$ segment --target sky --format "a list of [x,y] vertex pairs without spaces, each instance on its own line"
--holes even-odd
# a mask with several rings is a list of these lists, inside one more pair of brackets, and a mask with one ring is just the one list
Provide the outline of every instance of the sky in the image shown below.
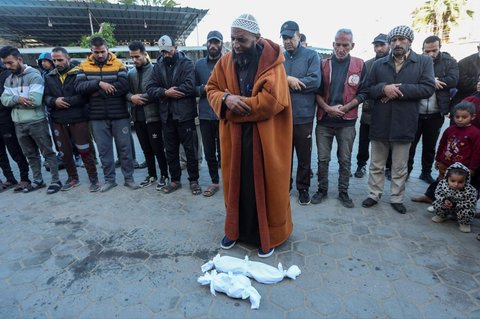
[[[225,41],[229,41],[231,24],[240,14],[249,13],[257,18],[262,36],[281,44],[280,27],[285,21],[292,20],[299,24],[300,32],[306,34],[308,44],[315,47],[332,48],[332,44],[336,31],[341,28],[348,28],[353,31],[355,46],[351,54],[366,59],[370,58],[374,55],[372,41],[374,37],[380,33],[388,33],[393,27],[404,24],[411,25],[411,12],[426,0],[402,0],[396,3],[386,0],[343,0],[339,1],[297,0],[238,0],[234,1],[226,0],[177,0],[181,7],[189,7],[210,10],[200,22],[198,26],[186,40],[186,45],[191,46],[201,45],[205,43],[207,33],[212,30],[219,30],[223,35]],[[459,59],[475,52],[476,46],[480,40],[480,0],[469,0],[470,8],[476,12],[476,19],[464,22],[453,34],[456,40],[460,39],[458,45],[444,45],[444,49]],[[416,52],[421,52],[422,40],[430,34],[415,32],[415,37],[412,47]]]

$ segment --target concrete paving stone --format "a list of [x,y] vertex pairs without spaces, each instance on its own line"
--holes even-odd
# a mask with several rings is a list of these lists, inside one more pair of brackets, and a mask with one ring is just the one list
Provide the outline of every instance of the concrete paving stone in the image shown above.
[[338,295],[331,294],[331,292],[326,288],[319,288],[309,292],[306,296],[307,302],[307,306],[312,310],[320,314],[320,315],[329,317],[333,314],[340,312],[342,309],[342,302],[339,300]]
[[33,292],[33,286],[30,284],[26,284],[14,286],[6,284],[4,280],[1,284],[0,295],[0,306],[21,305],[24,300],[28,298]]
[[45,238],[35,245],[33,246],[33,250],[36,251],[42,251],[49,250],[62,241],[59,239],[55,237],[47,237],[49,238]]
[[6,252],[2,254],[1,253],[1,257],[2,263],[6,263],[11,262],[18,261],[30,255],[31,254],[31,250],[26,247],[22,247],[24,248],[11,248]]
[[285,318],[285,312],[276,305],[269,300],[263,300],[260,305],[259,309],[255,310],[247,311],[246,314],[245,318],[252,319],[258,318],[261,319],[272,319]]
[[[245,318],[248,312],[260,311],[258,310],[251,310],[251,304],[248,298],[243,300],[240,298],[231,298],[222,293],[217,292],[215,297],[212,295],[213,300],[208,313],[207,317],[213,319],[219,319],[230,318],[228,319]],[[260,309],[262,309],[262,298],[260,301]]]
[[[78,319],[86,319],[107,318],[111,319],[118,318],[119,314],[122,310],[115,302],[113,299],[101,299],[88,305],[82,312],[78,314]],[[136,316],[131,317],[134,318],[140,318]]]
[[401,251],[409,253],[413,253],[417,251],[419,251],[419,247],[417,243],[409,238],[405,238],[401,237],[402,238],[394,238],[390,240],[387,241],[389,246],[392,248],[397,249]]
[[477,310],[472,311],[468,314],[468,318],[473,319],[479,319],[480,317],[480,309],[475,309]]
[[44,263],[50,258],[52,257],[52,254],[50,250],[45,250],[41,251],[37,251],[33,252],[26,257],[21,260],[21,262],[25,267],[29,267],[43,264]]
[[[448,248],[452,254],[459,256],[463,256],[473,258],[478,258],[478,251],[474,249],[471,249],[471,244],[466,244],[463,242],[459,242],[457,243],[448,245]],[[469,236],[467,237],[469,241],[474,243],[478,243],[479,242],[475,241],[475,237],[470,234],[461,233],[462,236]],[[459,231],[456,228],[455,231]],[[461,238],[463,239],[464,242],[465,238]]]
[[368,264],[364,261],[358,258],[349,257],[342,259],[336,260],[339,269],[345,274],[350,275],[348,276],[359,277],[364,276],[370,273],[370,270]]
[[198,291],[186,294],[181,297],[177,305],[177,310],[186,318],[197,318],[200,316],[206,316],[209,312],[210,306],[213,302],[211,298],[205,298],[205,294],[210,294],[208,288],[203,287],[202,291]]
[[6,318],[13,319],[20,318],[24,317],[21,314],[19,307],[14,305],[9,305],[11,306],[6,306],[0,307],[0,318]]
[[334,238],[334,242],[332,243],[328,243],[324,245],[322,245],[320,251],[321,255],[326,255],[331,257],[335,259],[339,259],[344,258],[352,256],[351,255],[350,245],[346,245],[342,244],[340,247],[336,241],[335,243],[335,235]]
[[8,280],[11,285],[21,285],[27,283],[32,283],[43,271],[42,267],[40,266],[34,266],[32,267],[24,268],[17,270],[14,274],[10,276]]
[[120,283],[117,287],[115,295],[113,297],[117,304],[123,307],[127,307],[133,305],[140,304],[150,293],[153,289],[153,285],[147,285],[148,281],[144,282],[135,282],[125,283],[120,279]]
[[372,274],[377,277],[382,278],[389,281],[393,281],[403,277],[403,275],[401,271],[401,266],[387,261],[378,261],[380,262],[373,263],[372,266]]
[[383,312],[383,310],[380,304],[376,302],[374,298],[369,297],[362,294],[353,294],[351,295],[347,295],[345,298],[346,311],[354,316],[355,318],[366,319],[374,318]]
[[319,225],[318,224],[318,228],[319,232],[323,233],[327,233],[334,234],[344,232],[345,230],[346,225],[340,224],[338,224],[329,220],[329,221],[326,222]]
[[444,319],[457,319],[464,318],[465,314],[461,311],[455,308],[455,305],[447,305],[439,303],[432,303],[425,306],[423,311],[427,318]]
[[364,235],[369,234],[371,233],[369,228],[367,225],[361,224],[352,224],[348,226],[347,227],[346,229],[353,234],[360,236]]
[[318,255],[310,256],[306,257],[306,262],[305,267],[307,270],[322,273],[331,272],[336,270],[337,268],[335,261],[335,259],[324,254],[322,254]]
[[37,317],[46,318],[48,309],[53,308],[52,304],[57,304],[58,300],[62,298],[62,294],[59,289],[51,288],[53,289],[38,291],[34,291],[21,303],[21,307],[24,315],[27,317],[35,318]]
[[391,298],[383,302],[383,307],[385,314],[389,318],[393,319],[418,318],[422,318],[420,310],[415,304],[406,301],[399,298]]
[[437,301],[438,302],[446,304],[453,304],[462,307],[458,309],[474,309],[480,306],[480,301],[463,291],[443,284],[439,284],[431,289]]
[[73,296],[66,296],[63,298],[52,304],[52,307],[49,312],[52,318],[57,318],[59,319],[75,317],[89,306],[92,302],[84,295],[75,295]]
[[447,264],[451,268],[457,269],[470,274],[474,275],[480,273],[480,265],[478,262],[478,258],[474,258],[465,256],[461,256],[453,255],[450,254],[443,257]]
[[316,318],[318,317],[318,313],[316,313],[311,310],[307,308],[302,308],[299,308],[289,311],[286,316],[287,319],[301,319],[312,318]]
[[91,301],[95,303],[98,301],[110,299],[117,295],[121,286],[122,286],[121,282],[117,278],[113,278],[105,279],[98,278],[89,284],[89,289],[85,294]]
[[148,295],[141,303],[146,306],[154,313],[162,313],[176,308],[181,296],[181,293],[173,287],[169,286],[162,287],[156,288],[150,291]]
[[68,240],[68,241],[58,244],[51,248],[52,254],[56,256],[67,256],[72,255],[71,251],[74,250],[78,249],[84,246],[85,246],[81,241],[75,240]]
[[412,263],[412,261],[408,254],[389,247],[385,247],[381,249],[380,248],[379,253],[383,262],[386,262],[397,265],[402,265],[410,263]]
[[441,280],[448,285],[460,288],[465,291],[469,291],[480,288],[480,285],[475,280],[473,276],[458,270],[448,269],[438,271],[438,274]]
[[122,309],[118,312],[117,318],[120,319],[130,319],[134,318],[143,319],[148,319],[153,318],[153,313],[148,308],[141,304],[137,304],[129,307],[120,308]]
[[376,251],[363,246],[358,245],[358,242],[354,242],[356,243],[352,243],[351,250],[352,257],[368,262],[375,262],[380,260],[380,256],[378,252]]
[[278,266],[278,262],[282,264],[284,269],[287,269],[292,266],[295,265],[299,267],[301,271],[305,269],[305,265],[306,263],[305,258],[306,257],[296,252],[285,252],[281,253],[277,253],[275,258],[276,262],[275,263],[267,262],[266,263],[276,267]]
[[361,243],[367,247],[371,247],[373,249],[379,249],[377,250],[383,249],[388,245],[386,239],[374,234],[368,234],[366,235],[360,236],[360,239]]
[[291,280],[285,279],[285,280],[275,285],[271,290],[270,295],[268,299],[285,311],[289,311],[299,307],[304,307],[306,303],[305,302],[305,294],[304,290],[294,285]]
[[[363,294],[372,298],[379,300],[390,298],[395,293],[390,282],[371,276],[364,276],[356,279],[355,284],[356,290],[359,294]],[[352,289],[348,290],[351,291]]]
[[18,262],[8,262],[6,263],[0,263],[0,279],[5,279],[9,277],[17,271],[22,268],[21,264]]
[[292,283],[300,289],[303,289],[307,294],[309,290],[316,289],[323,286],[323,282],[322,276],[320,273],[306,269],[301,269],[302,273],[302,274],[295,279]]
[[397,231],[395,227],[379,224],[380,225],[371,226],[369,227],[370,231],[373,235],[377,235],[379,237],[387,239],[390,239],[398,237],[398,235]]
[[439,283],[439,279],[435,272],[427,268],[422,267],[414,265],[406,265],[402,267],[403,274],[404,273],[408,279],[427,286],[431,286]]
[[444,268],[448,266],[447,265],[446,263],[442,258],[442,256],[437,253],[430,253],[427,251],[422,251],[424,250],[417,252],[410,255],[417,266],[429,268],[433,270],[439,270]]
[[284,242],[284,243],[277,247],[275,247],[275,252],[277,253],[288,252],[293,250],[293,243],[290,241],[288,240]]
[[307,256],[319,254],[320,250],[318,244],[313,242],[307,241],[301,241],[299,242],[293,243],[293,251],[298,253],[304,256]]
[[77,260],[74,256],[70,255],[62,255],[60,256],[55,256],[54,259],[55,264],[58,268],[63,269],[67,268],[70,265]]
[[306,232],[307,240],[321,245],[322,244],[324,244],[332,242],[332,235],[328,234],[324,232],[314,231]]
[[62,291],[65,296],[83,295],[87,295],[89,292],[91,283],[93,282],[91,278],[87,277],[82,277],[76,278],[70,275],[69,279],[67,279],[66,284],[62,285]]
[[393,281],[392,285],[397,296],[399,300],[404,300],[419,306],[425,304],[429,302],[433,299],[433,294],[431,290],[427,287],[423,285],[414,282],[403,280],[398,280],[394,282]]

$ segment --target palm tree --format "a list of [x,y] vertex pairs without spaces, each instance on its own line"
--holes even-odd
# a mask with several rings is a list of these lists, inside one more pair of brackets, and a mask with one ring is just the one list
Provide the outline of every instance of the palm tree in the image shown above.
[[467,10],[468,0],[428,0],[411,13],[413,20],[413,26],[416,31],[420,31],[424,30],[440,37],[444,43],[448,43],[450,39],[450,32],[452,27],[457,25],[460,18],[464,17],[464,14],[472,19],[474,12],[468,9]]

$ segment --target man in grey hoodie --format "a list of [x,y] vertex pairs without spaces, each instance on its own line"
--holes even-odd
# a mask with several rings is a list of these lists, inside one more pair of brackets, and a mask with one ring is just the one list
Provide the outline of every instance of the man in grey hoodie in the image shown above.
[[[315,93],[321,83],[320,61],[317,53],[310,49],[303,47],[300,42],[299,25],[293,21],[286,21],[281,28],[281,34],[285,50],[284,55],[285,59],[284,64],[286,70],[293,110],[293,147],[296,151],[298,162],[296,176],[296,186],[299,194],[298,201],[301,205],[306,205],[310,204],[310,197],[309,193],[311,164],[312,136],[313,124],[316,110]],[[293,179],[291,177],[290,188],[292,188]]]
[[1,96],[1,103],[6,107],[13,108],[11,113],[19,143],[28,161],[33,174],[33,182],[24,188],[23,192],[29,192],[46,186],[43,180],[41,169],[41,160],[39,154],[39,149],[49,166],[52,178],[51,183],[47,190],[47,194],[52,194],[57,192],[61,189],[62,185],[59,179],[57,161],[55,154],[52,148],[52,140],[50,134],[44,106],[42,100],[44,89],[44,81],[39,71],[24,64],[22,56],[17,48],[10,46],[5,46],[0,51],[0,57],[6,68],[11,70],[12,74],[6,79],[4,86],[4,91]]

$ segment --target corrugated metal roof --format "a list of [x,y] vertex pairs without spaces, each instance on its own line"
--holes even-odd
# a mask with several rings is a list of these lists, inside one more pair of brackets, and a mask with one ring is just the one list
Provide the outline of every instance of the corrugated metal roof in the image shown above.
[[81,36],[91,34],[89,11],[91,14],[94,31],[98,31],[101,22],[108,22],[115,25],[115,37],[120,44],[129,42],[133,40],[140,40],[154,44],[161,35],[168,34],[176,40],[184,41],[196,27],[198,23],[206,14],[208,10],[191,8],[150,6],[125,5],[106,3],[99,3],[68,1],[29,0],[18,0],[12,1],[0,0],[0,36],[6,39],[24,43],[33,42],[38,42],[50,45],[69,45],[79,40]]

